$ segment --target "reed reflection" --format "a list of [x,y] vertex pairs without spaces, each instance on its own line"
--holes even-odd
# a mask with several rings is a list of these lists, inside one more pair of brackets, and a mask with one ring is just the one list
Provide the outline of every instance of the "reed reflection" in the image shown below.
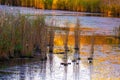
[[53,78],[53,60],[54,58],[53,53],[49,53],[48,56],[48,60],[50,73],[50,79],[52,80]]
[[41,64],[42,65],[40,73],[41,75],[41,80],[46,80],[46,61],[42,61]]
[[[26,67],[25,66],[21,66],[19,70],[20,74],[19,75],[19,79],[21,80],[25,80],[26,76]],[[26,62],[26,60],[20,60],[19,64],[20,63],[25,64]]]
[[93,68],[93,62],[92,60],[90,64],[89,62],[89,66],[90,74],[89,72],[90,78],[90,80],[92,80]]
[[71,61],[73,62],[73,80],[80,80],[79,75],[80,77],[80,65],[79,54],[79,50],[75,50],[75,52],[73,58],[75,60]]
[[63,61],[63,63],[61,63],[64,67],[64,76],[63,80],[67,80],[67,76],[68,72],[67,74],[68,70],[68,65],[71,63],[68,63],[68,56],[67,55],[68,51],[65,51]]

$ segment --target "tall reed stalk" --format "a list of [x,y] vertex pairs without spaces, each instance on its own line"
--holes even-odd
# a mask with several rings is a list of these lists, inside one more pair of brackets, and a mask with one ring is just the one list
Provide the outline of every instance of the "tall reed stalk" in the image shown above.
[[90,58],[93,58],[94,51],[95,39],[95,35],[94,31],[92,36],[91,43],[91,49],[90,54]]
[[78,22],[80,22],[78,18],[77,19],[77,20],[74,32],[75,40],[75,50],[79,50],[80,46],[80,23]]
[[49,32],[49,52],[53,52],[54,44],[55,30],[54,32],[55,23],[56,25],[54,18],[51,23],[51,24]]
[[66,51],[70,50],[68,48],[68,43],[69,31],[70,31],[69,28],[68,22],[66,22],[66,27],[68,27],[65,31],[65,36],[64,47],[65,51]]

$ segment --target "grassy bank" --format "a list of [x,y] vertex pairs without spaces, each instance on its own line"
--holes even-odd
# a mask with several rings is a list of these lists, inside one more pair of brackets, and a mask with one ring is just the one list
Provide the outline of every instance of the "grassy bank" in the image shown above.
[[47,43],[46,45],[47,33],[47,29],[45,23],[45,17],[41,15],[42,16],[37,16],[33,19],[32,20],[30,16],[26,16],[19,14],[15,15],[4,12],[0,13],[0,60],[1,60],[17,57],[22,57],[20,58],[29,57],[33,57],[33,56],[36,51],[42,54],[41,58],[42,57],[44,58],[46,55]]

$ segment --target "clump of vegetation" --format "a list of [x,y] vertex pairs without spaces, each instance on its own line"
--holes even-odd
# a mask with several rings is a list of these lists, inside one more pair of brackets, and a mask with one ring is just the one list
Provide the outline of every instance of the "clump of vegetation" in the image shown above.
[[43,56],[41,56],[42,58],[46,57],[47,45],[46,43],[47,39],[47,26],[45,24],[45,17],[43,16],[34,16],[33,20],[32,18],[31,20],[31,16],[27,16],[19,14],[17,15],[9,14],[5,12],[1,12],[3,13],[0,13],[0,58],[1,60],[5,59],[9,59],[11,57],[33,57],[33,52],[37,47],[39,50],[39,52],[37,52]]

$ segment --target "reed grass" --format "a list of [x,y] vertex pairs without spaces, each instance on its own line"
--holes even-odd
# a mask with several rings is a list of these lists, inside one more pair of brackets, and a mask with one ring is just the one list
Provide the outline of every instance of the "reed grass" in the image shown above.
[[55,32],[54,28],[56,25],[55,26],[56,23],[54,17],[51,21],[49,32],[49,39],[48,37],[49,41],[48,40],[49,44],[49,52],[53,52],[54,44]]
[[69,32],[70,31],[69,27],[70,29],[69,24],[70,23],[66,22],[65,25],[68,29],[69,30],[65,30],[65,34],[64,47],[65,51],[68,51],[69,50],[68,46],[68,42]]
[[47,38],[47,25],[45,25],[45,17],[41,15],[42,16],[34,16],[33,20],[32,18],[31,20],[31,16],[27,16],[19,14],[17,15],[9,14],[5,12],[1,12],[3,13],[0,13],[0,59],[9,59],[11,57],[29,57],[33,56],[33,51],[36,47],[37,46],[39,47],[40,51],[39,53],[42,54],[43,59],[45,56],[46,58],[47,44],[46,45]]
[[74,31],[75,41],[75,50],[79,50],[80,46],[80,32],[82,32],[78,29],[80,29],[80,21],[77,17],[75,29]]

